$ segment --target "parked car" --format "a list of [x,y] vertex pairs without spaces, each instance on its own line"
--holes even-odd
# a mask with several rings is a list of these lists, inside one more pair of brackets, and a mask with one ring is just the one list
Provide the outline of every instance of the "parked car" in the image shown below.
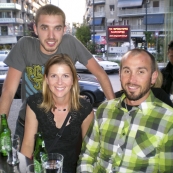
[[7,56],[9,54],[10,50],[0,50],[0,75],[2,75],[6,74],[8,70],[8,66],[3,62]]
[[7,73],[9,67],[3,62],[5,60],[6,56],[0,56],[0,75],[3,75]]
[[149,48],[146,50],[152,54],[156,54],[157,52],[155,48]]
[[[80,94],[85,97],[85,99],[93,105],[93,106],[98,105],[106,99],[105,95],[104,94],[100,85],[95,77],[90,77],[90,80],[89,78],[82,75],[82,78],[79,74],[78,76],[80,89]],[[22,78],[21,80],[16,93],[14,98],[16,99],[20,99],[21,97],[21,86]],[[3,83],[6,77],[6,75],[0,75],[0,96],[1,94]],[[89,79],[90,81],[87,80]],[[95,81],[97,82],[92,82]]]
[[0,57],[4,57],[2,56],[6,57],[10,51],[11,50],[0,50]]
[[[107,73],[112,72],[118,71],[119,69],[120,68],[118,63],[105,60],[100,56],[96,55],[93,55],[93,56],[98,63]],[[77,61],[75,65],[77,71],[88,71],[88,70],[84,65]]]

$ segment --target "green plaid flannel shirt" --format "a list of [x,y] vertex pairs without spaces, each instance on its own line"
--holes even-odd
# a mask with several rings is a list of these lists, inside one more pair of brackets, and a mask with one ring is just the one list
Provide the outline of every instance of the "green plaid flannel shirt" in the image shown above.
[[78,163],[77,172],[86,173],[164,173],[169,173],[173,172],[173,109],[161,101],[154,97],[152,91],[147,99],[137,107],[133,107],[130,112],[121,106],[121,102],[124,100],[125,96],[124,94],[119,98],[105,102],[98,108],[93,126],[91,126],[83,142],[82,149]]

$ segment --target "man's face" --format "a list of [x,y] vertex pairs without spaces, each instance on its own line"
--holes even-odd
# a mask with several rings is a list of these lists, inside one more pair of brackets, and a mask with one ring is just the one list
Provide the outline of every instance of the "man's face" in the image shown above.
[[171,50],[168,50],[168,58],[171,64],[173,65],[173,50],[169,49]]
[[157,72],[154,72],[152,75],[151,65],[151,61],[148,55],[144,52],[136,55],[127,55],[125,59],[123,59],[122,63],[122,67],[120,73],[120,77],[121,85],[126,95],[127,99],[127,103],[131,105],[138,105],[142,102],[148,97],[151,85],[155,83],[157,76]]
[[53,54],[57,51],[58,47],[61,42],[63,36],[66,29],[63,23],[63,21],[62,16],[58,15],[40,15],[37,25],[38,26],[34,25],[34,30],[36,34],[37,34],[40,41],[40,48],[43,53],[49,55]]

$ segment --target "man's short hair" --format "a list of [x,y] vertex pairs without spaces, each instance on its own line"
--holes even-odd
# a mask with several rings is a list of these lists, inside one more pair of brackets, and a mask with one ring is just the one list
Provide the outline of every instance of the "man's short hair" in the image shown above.
[[173,50],[173,40],[169,42],[168,47],[168,51],[171,50]]
[[[127,54],[136,55],[144,52],[150,57],[151,63],[151,65],[152,73],[157,70],[157,63],[155,57],[149,52],[143,49],[133,48],[135,49],[130,50],[123,55],[122,60],[124,56],[125,57]],[[122,61],[121,59],[120,66],[120,71],[122,67]]]
[[51,4],[47,4],[47,5],[41,7],[37,10],[35,18],[35,25],[37,26],[39,19],[40,15],[58,15],[62,16],[64,26],[65,26],[66,16],[65,18],[65,13],[58,7]]

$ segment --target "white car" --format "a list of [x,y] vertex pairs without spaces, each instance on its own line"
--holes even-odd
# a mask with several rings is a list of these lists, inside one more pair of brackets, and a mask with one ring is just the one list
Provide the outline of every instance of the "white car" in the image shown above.
[[156,54],[157,53],[156,49],[152,48],[149,48],[146,50],[152,54]]
[[[96,55],[93,55],[93,56],[100,66],[107,72],[112,72],[119,71],[119,67],[120,68],[118,63],[105,60],[100,56]],[[77,61],[75,65],[77,71],[88,71],[86,67],[84,65]]]
[[[0,54],[0,75],[3,75],[7,73],[9,67],[3,62],[5,59],[7,55],[8,54]],[[0,52],[1,52],[1,51],[0,50]]]

